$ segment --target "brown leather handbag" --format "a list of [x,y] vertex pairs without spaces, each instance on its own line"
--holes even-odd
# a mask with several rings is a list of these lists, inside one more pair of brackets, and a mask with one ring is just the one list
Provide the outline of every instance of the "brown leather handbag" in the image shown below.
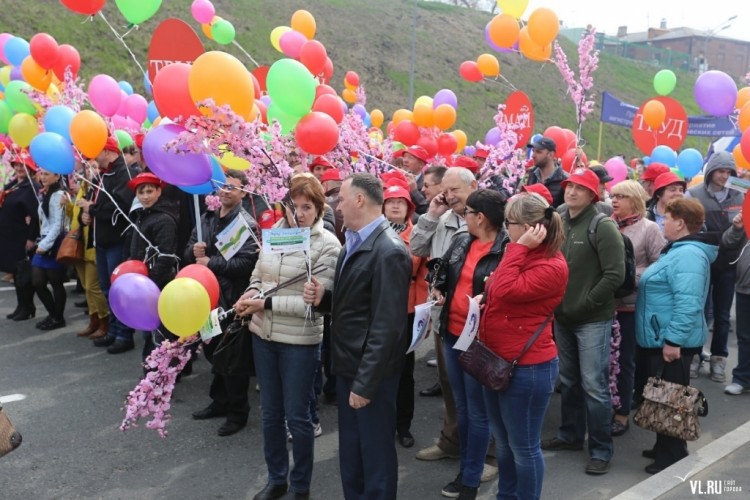
[[3,456],[17,448],[22,443],[22,438],[21,434],[17,432],[8,418],[5,412],[4,413],[1,405],[0,407],[0,457]]
[[80,226],[77,228],[69,231],[62,240],[56,255],[56,260],[63,264],[73,264],[82,261],[84,256],[84,245],[82,228]]

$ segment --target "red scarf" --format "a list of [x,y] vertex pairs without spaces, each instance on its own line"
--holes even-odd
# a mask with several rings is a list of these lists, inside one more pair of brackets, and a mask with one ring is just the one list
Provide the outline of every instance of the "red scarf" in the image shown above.
[[625,218],[621,219],[614,217],[613,218],[618,225],[618,228],[622,229],[622,228],[633,225],[641,220],[642,216],[636,214]]

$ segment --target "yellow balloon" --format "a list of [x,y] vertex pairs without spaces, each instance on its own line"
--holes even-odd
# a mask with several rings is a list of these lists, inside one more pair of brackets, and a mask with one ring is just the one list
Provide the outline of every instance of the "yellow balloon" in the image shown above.
[[298,10],[292,15],[291,22],[291,29],[302,33],[308,40],[312,40],[314,38],[316,31],[316,22],[312,14],[305,10]]
[[210,305],[210,299],[208,293],[203,285],[194,278],[182,277],[175,279],[166,285],[159,296],[158,305],[159,316],[163,324],[169,331],[182,338],[190,336],[198,332],[208,318],[211,310]]
[[240,170],[240,171],[249,169],[251,165],[249,161],[242,158],[236,156],[228,150],[228,146],[224,145],[219,147],[219,150],[223,152],[223,154],[217,158],[220,164],[224,167],[228,169],[235,170]]
[[[196,104],[207,99],[212,99],[217,106],[228,105],[238,115],[249,121],[253,119],[254,93],[254,87],[252,77],[248,70],[238,59],[231,55],[220,51],[211,51],[200,55],[193,64],[190,71],[188,81],[190,96]],[[203,115],[210,116],[211,112],[208,108],[200,108]]]
[[384,119],[384,115],[382,111],[378,109],[375,109],[370,112],[371,124],[374,127],[379,128],[382,126]]
[[500,73],[500,64],[498,60],[495,56],[491,54],[486,53],[479,56],[477,60],[477,64],[479,69],[483,76],[488,77],[497,77]]
[[528,0],[497,0],[497,4],[500,9],[503,13],[511,15],[517,19],[519,19],[528,6]]
[[51,83],[47,90],[46,95],[55,103],[59,102],[60,92],[60,91],[57,85],[53,83]]
[[292,28],[285,26],[278,26],[271,31],[270,38],[271,43],[274,48],[279,52],[283,53],[283,52],[280,46],[280,40],[282,35],[292,30]]
[[529,37],[528,26],[526,26],[520,30],[519,37],[519,49],[521,53],[529,59],[539,62],[546,62],[550,60],[552,45],[551,43],[543,47],[540,46]]
[[431,108],[432,108],[433,104],[433,98],[428,96],[423,95],[416,99],[415,103],[414,104],[414,109],[421,105],[427,106]]
[[10,81],[10,74],[12,70],[12,66],[8,65],[1,68],[0,69],[0,84],[2,84],[5,88]]
[[12,117],[8,125],[8,132],[10,137],[16,145],[22,148],[28,147],[33,139],[38,133],[38,122],[34,117],[26,113],[18,113]]
[[451,132],[457,140],[457,144],[456,153],[460,153],[465,148],[468,141],[467,135],[462,130],[458,130],[458,129]]
[[412,120],[413,115],[412,111],[403,108],[394,112],[392,120],[394,126],[398,125],[401,122],[405,120],[410,121]]

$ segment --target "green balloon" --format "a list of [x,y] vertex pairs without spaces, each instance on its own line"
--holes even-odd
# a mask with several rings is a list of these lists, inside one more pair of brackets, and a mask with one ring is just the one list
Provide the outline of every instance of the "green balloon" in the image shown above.
[[286,113],[273,101],[267,110],[267,117],[270,124],[274,120],[278,121],[281,126],[282,135],[286,136],[292,132],[297,123],[300,119],[300,117],[293,116]]
[[127,21],[134,25],[140,24],[152,17],[160,8],[162,0],[115,0],[118,8]]
[[215,41],[220,44],[225,45],[231,44],[235,38],[235,29],[231,22],[221,19],[212,24],[211,30],[211,34],[214,40]]
[[653,84],[656,92],[660,95],[665,96],[671,93],[675,88],[677,79],[673,71],[666,69],[658,71],[654,78]]
[[31,86],[25,82],[18,80],[7,83],[5,96],[7,104],[10,106],[11,110],[17,113],[26,113],[32,115],[36,115],[37,109],[34,103],[26,92],[33,90]]
[[8,104],[4,101],[0,101],[0,133],[4,134],[8,134],[8,128],[10,120],[12,117],[13,113],[11,109]]
[[272,65],[267,75],[266,81],[268,93],[272,100],[272,105],[276,105],[280,110],[289,115],[300,118],[310,112],[314,101],[317,82],[308,69],[301,63],[295,60],[286,58],[279,60]]
[[125,148],[134,144],[134,141],[130,134],[124,130],[119,129],[115,131],[118,142],[118,144],[121,150]]

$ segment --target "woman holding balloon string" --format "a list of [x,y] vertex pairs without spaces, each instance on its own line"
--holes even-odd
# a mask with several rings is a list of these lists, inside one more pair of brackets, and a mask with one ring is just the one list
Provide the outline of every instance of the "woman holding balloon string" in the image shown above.
[[[311,174],[300,174],[292,178],[285,210],[285,217],[273,226],[277,229],[297,228],[310,228],[310,252],[261,253],[251,277],[249,290],[235,303],[235,310],[240,317],[253,316],[249,328],[253,335],[253,351],[257,376],[260,384],[265,458],[268,471],[268,485],[254,498],[278,498],[291,489],[300,499],[309,495],[313,465],[314,433],[309,404],[323,333],[323,316],[312,315],[302,298],[304,280],[282,288],[271,297],[263,297],[262,291],[280,285],[320,264],[326,267],[316,276],[328,288],[333,286],[333,278],[341,245],[335,235],[324,228],[325,198],[322,186]],[[294,466],[290,473],[285,420],[291,433]]]

